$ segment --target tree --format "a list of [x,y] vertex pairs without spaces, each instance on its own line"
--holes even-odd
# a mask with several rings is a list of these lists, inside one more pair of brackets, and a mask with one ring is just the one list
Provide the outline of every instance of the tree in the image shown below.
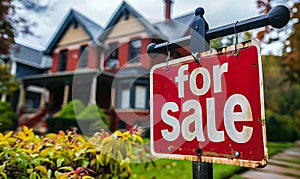
[[1,100],[3,102],[7,101],[6,100],[6,96],[11,94],[15,91],[19,89],[20,83],[19,81],[15,80],[15,78],[10,72],[10,66],[4,63],[0,63],[0,94],[2,95]]
[[[267,26],[261,31],[257,34],[257,38],[260,40],[270,44],[275,41],[281,41],[284,45],[282,52],[283,61],[282,64],[282,69],[286,75],[284,81],[289,82],[292,84],[296,84],[300,82],[300,25],[299,21],[300,15],[300,0],[292,0],[290,1],[284,1],[289,8],[291,13],[291,18],[290,22],[287,27],[279,30],[275,30],[269,26]],[[284,3],[280,0],[257,0],[257,4],[259,9],[261,13],[267,13],[271,10],[272,6],[278,3]],[[284,35],[288,34],[288,38],[280,38]]]
[[14,43],[14,37],[20,34],[34,35],[31,28],[37,25],[33,22],[31,22],[27,19],[18,15],[17,10],[22,9],[38,12],[44,11],[49,8],[50,2],[50,0],[1,0],[0,5],[0,13],[1,11],[0,18],[0,55],[7,54],[9,53],[9,48],[10,44]]

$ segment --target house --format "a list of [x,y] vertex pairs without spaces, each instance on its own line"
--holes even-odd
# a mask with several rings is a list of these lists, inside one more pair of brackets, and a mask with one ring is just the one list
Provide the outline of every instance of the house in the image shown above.
[[[44,55],[42,51],[39,51],[17,43],[15,43],[10,46],[9,53],[8,57],[7,55],[6,63],[10,65],[10,73],[15,76],[16,79],[29,75],[35,75],[40,74],[47,73],[50,68],[52,63],[52,59],[48,56]],[[28,98],[26,105],[28,107],[33,106],[37,107],[35,102],[31,100],[33,100],[38,98],[41,96],[37,93],[41,92],[37,89],[28,89],[28,94],[32,95],[32,98]],[[2,101],[9,101],[12,105],[13,109],[16,111],[18,99],[18,91],[12,95],[6,96],[7,95],[2,95]]]
[[[166,17],[164,21],[152,23],[145,18],[126,2],[122,2],[113,14],[105,28],[101,27],[75,10],[70,10],[53,36],[47,48],[44,53],[52,56],[52,63],[51,72],[48,74],[29,76],[22,78],[23,89],[19,106],[21,106],[19,124],[19,126],[26,125],[44,130],[45,125],[40,123],[47,114],[52,114],[58,111],[70,100],[79,98],[86,104],[98,104],[110,116],[111,124],[111,130],[124,129],[136,124],[145,128],[149,127],[149,72],[152,66],[158,63],[164,62],[166,57],[163,54],[151,60],[146,51],[148,45],[153,42],[162,42],[172,40],[189,34],[189,26],[195,14],[188,14],[171,20],[171,0],[166,1]],[[43,94],[41,98],[38,112],[22,117],[24,113],[24,101],[26,101],[26,95],[28,86],[36,86],[43,89]],[[180,49],[172,52],[172,57],[178,57],[187,55],[188,51]],[[46,103],[52,104],[49,106],[45,106]]]

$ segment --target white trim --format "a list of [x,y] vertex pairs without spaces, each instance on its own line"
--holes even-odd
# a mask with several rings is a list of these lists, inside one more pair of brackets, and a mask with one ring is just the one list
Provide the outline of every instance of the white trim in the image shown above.
[[31,92],[37,93],[41,93],[42,94],[44,90],[44,88],[36,86],[30,85],[26,88],[26,91]]

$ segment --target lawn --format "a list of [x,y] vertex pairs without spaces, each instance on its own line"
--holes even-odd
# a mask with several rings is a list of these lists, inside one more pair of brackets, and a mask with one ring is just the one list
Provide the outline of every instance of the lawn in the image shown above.
[[[192,161],[167,160],[169,159],[158,159],[154,161],[155,165],[148,163],[148,167],[144,168],[146,164],[132,164],[132,174],[131,178],[144,179],[171,179],[175,178],[186,179],[192,179]],[[242,171],[246,170],[247,168],[229,165],[213,164],[213,178],[216,179],[224,178],[228,178],[236,173],[240,173]],[[288,148],[294,145],[292,143],[291,143],[268,142],[269,151],[269,155],[271,156]]]

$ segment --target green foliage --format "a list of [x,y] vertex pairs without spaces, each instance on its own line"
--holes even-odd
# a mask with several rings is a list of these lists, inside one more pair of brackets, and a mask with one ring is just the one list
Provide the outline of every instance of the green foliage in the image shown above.
[[83,136],[77,134],[73,132],[66,132],[61,131],[57,134],[51,133],[42,137],[35,135],[31,128],[24,127],[23,130],[16,133],[10,132],[4,135],[0,132],[0,174],[4,178],[61,178],[84,178],[88,179],[97,178],[111,178],[115,176],[119,177],[128,178],[131,173],[131,169],[129,161],[133,159],[140,160],[139,155],[141,150],[133,150],[135,145],[143,142],[141,137],[134,133],[117,131],[111,135],[104,131],[96,134],[89,140]]
[[2,132],[6,130],[12,130],[14,126],[13,123],[14,119],[16,118],[16,114],[13,111],[9,103],[5,102],[0,102],[0,123],[1,123],[0,127],[0,131]]
[[269,141],[292,141],[300,138],[299,132],[300,130],[300,86],[297,84],[291,86],[286,84],[282,82],[286,77],[282,70],[281,66],[282,62],[281,57],[271,56],[262,56],[263,63],[264,83],[265,100],[267,127],[267,133]]
[[14,76],[10,73],[10,66],[6,64],[2,63],[0,63],[0,93],[3,94],[11,94],[15,91],[19,89],[20,83],[20,82],[16,80]]
[[103,122],[108,129],[110,125],[110,121],[108,117],[100,107],[95,104],[90,104],[79,114],[77,119],[83,121],[81,120],[85,120],[94,121],[95,128],[98,125],[102,125]]
[[266,120],[267,122],[266,127],[267,125],[267,139],[270,141],[293,141],[300,138],[300,133],[299,124],[296,125],[293,121],[292,117],[289,115],[285,115],[277,114],[273,112],[270,110],[266,110],[266,114],[267,118]]
[[71,101],[62,108],[59,112],[57,117],[59,118],[76,119],[76,116],[82,112],[84,108],[84,105],[81,100],[77,99],[75,99]]

